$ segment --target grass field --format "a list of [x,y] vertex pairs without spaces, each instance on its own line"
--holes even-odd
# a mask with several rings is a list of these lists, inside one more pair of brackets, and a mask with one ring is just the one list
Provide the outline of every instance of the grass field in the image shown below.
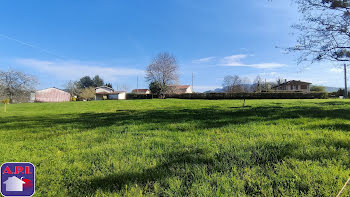
[[[8,106],[8,113],[0,112],[0,163],[12,161],[31,161],[36,167],[36,196],[224,196],[335,196],[350,175],[350,101],[338,100],[248,100],[244,109],[240,100],[183,100],[167,99],[157,100],[100,101],[89,102],[16,104]],[[350,185],[344,192],[344,196],[350,196]]]

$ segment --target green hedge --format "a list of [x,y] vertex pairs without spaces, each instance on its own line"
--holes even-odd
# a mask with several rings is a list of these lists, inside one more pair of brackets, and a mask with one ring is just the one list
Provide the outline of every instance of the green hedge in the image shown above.
[[[139,94],[129,93],[126,95],[126,99],[151,99],[153,98],[151,94]],[[157,96],[153,97],[156,98],[156,97]]]
[[[324,92],[312,92],[308,93],[298,92],[263,92],[261,93],[203,93],[181,94],[167,94],[165,98],[191,99],[210,99],[214,100],[219,99],[324,99],[328,98],[328,94]],[[126,99],[152,99],[152,95],[132,94],[128,94]],[[157,96],[153,96],[153,98],[157,98]]]

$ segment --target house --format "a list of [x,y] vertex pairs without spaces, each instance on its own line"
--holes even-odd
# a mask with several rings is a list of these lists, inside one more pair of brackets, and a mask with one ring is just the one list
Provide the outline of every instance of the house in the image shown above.
[[148,89],[135,89],[131,91],[133,92],[131,93],[138,94],[151,94],[150,90]]
[[35,99],[34,100],[34,102],[67,102],[71,101],[71,97],[70,93],[67,92],[57,88],[53,87],[54,88],[43,89],[45,90],[40,90],[35,92],[35,95],[31,95],[31,100]]
[[95,88],[95,100],[125,100],[126,98],[126,92],[124,91],[114,91],[114,89],[107,86],[102,86]]
[[168,86],[169,90],[169,93],[176,94],[182,94],[193,93],[193,91],[190,85],[170,85]]
[[285,81],[284,83],[280,83],[280,84],[272,88],[273,90],[278,91],[285,91],[306,92],[310,92],[310,87],[311,83],[307,82],[305,82],[298,80],[293,80],[289,81]]
[[10,177],[5,181],[2,183],[6,185],[6,191],[13,191],[11,192],[19,191],[23,191],[23,184],[25,184],[25,182],[15,176],[11,176],[13,177]]

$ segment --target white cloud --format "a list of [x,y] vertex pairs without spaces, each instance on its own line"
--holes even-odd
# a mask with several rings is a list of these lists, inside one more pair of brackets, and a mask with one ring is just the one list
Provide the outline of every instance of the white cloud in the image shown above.
[[225,57],[222,59],[222,63],[224,63],[221,65],[228,66],[244,66],[244,65],[241,61],[241,60],[246,58],[249,55],[240,54],[238,55],[234,55]]
[[286,64],[274,63],[275,62],[270,63],[266,63],[248,64],[244,64],[242,61],[242,59],[244,59],[248,57],[250,55],[240,54],[239,55],[235,55],[229,56],[222,58],[221,62],[222,62],[221,66],[225,66],[244,67],[250,67],[264,69],[266,68],[267,69],[279,68],[287,66]]
[[207,63],[215,59],[217,57],[205,57],[207,58],[196,59],[198,60],[194,60],[191,62],[197,64],[202,63]]
[[274,63],[259,63],[261,64],[257,64],[245,65],[245,66],[257,68],[269,68],[267,69],[278,68],[284,67],[288,66],[286,64]]
[[38,71],[53,75],[63,80],[74,80],[86,75],[90,76],[99,75],[106,80],[111,82],[115,81],[117,77],[128,76],[144,75],[144,71],[139,69],[135,69],[115,67],[107,67],[101,66],[94,64],[77,61],[48,61],[33,59],[16,59],[15,61],[17,64],[33,68],[38,70]]
[[343,69],[339,68],[332,68],[331,67],[330,72],[338,73],[343,72]]
[[280,73],[276,72],[265,72],[257,74],[260,76],[268,76],[275,77],[281,75]]

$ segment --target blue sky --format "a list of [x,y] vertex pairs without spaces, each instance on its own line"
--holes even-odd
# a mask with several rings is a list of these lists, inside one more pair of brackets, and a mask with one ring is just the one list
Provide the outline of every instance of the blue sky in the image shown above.
[[281,48],[294,45],[296,39],[290,26],[298,21],[299,15],[294,5],[288,0],[269,1],[259,0],[248,0],[242,1],[222,0],[218,1],[210,0],[135,0],[129,1],[113,0],[85,1],[81,0],[71,1],[41,1],[37,0],[27,1],[2,1],[0,9],[0,70],[14,69],[23,71],[37,76],[40,82],[39,89],[50,87],[63,87],[67,80],[76,80],[85,75],[91,76],[98,74],[104,78],[106,82],[110,82],[115,86],[127,86],[130,90],[136,87],[136,79],[139,78],[139,88],[148,86],[144,79],[144,70],[157,53],[167,51],[176,56],[180,66],[180,83],[191,84],[191,74],[195,74],[194,87],[195,91],[203,91],[221,87],[224,76],[230,74],[249,78],[252,82],[257,74],[271,82],[279,77],[283,78],[309,81],[314,84],[341,87],[343,83],[341,69],[329,63],[319,63],[312,65],[296,65],[296,54],[286,54]]

